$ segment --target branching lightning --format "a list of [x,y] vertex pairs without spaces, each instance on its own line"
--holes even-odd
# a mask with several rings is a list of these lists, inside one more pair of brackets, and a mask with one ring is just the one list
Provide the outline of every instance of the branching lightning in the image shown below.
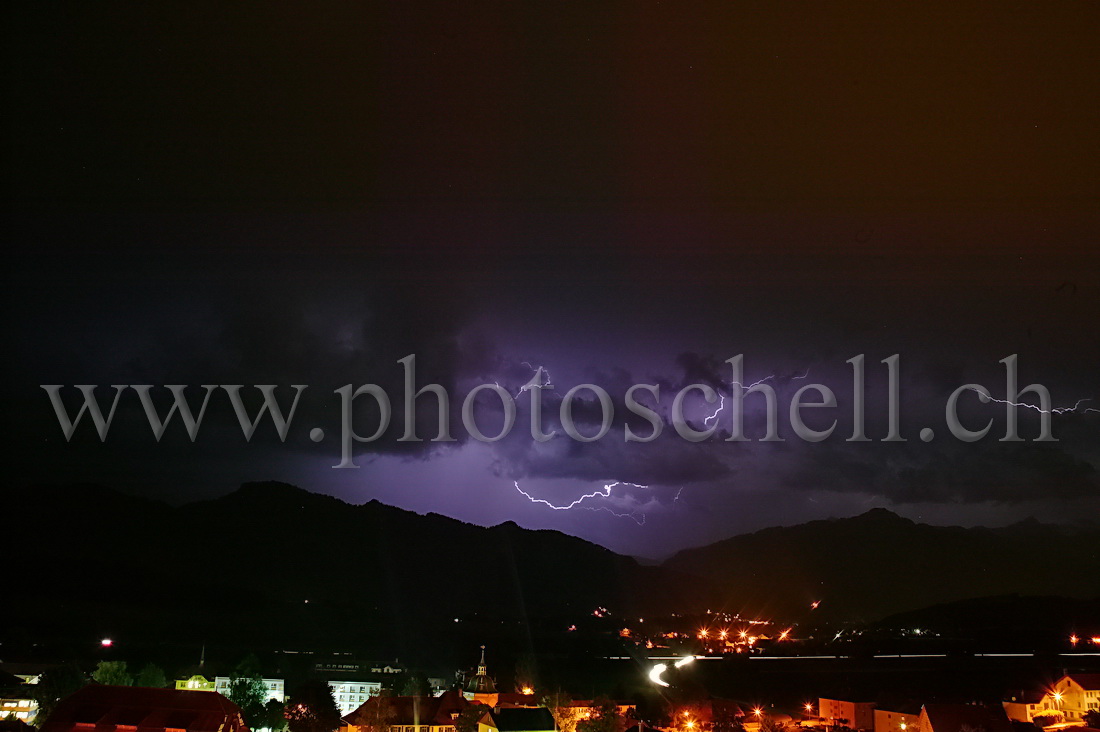
[[532,378],[525,384],[521,387],[517,393],[517,398],[525,392],[533,388],[553,388],[550,372],[541,365],[536,367],[527,361],[522,361],[521,364],[534,371]]
[[[720,403],[714,412],[710,415],[704,418],[704,424],[709,427],[713,425],[721,411],[724,409],[726,402],[726,395],[719,390]],[[776,378],[777,374],[772,374],[761,379],[746,386],[738,382],[732,382],[731,389],[735,386],[741,389],[743,394],[749,390],[769,380]],[[799,376],[792,377],[792,380],[801,380],[807,378],[810,373],[808,368],[805,373]]]
[[[1089,407],[1081,408],[1084,403],[1092,401],[1092,398],[1084,398],[1080,399],[1071,407],[1055,407],[1048,410],[1043,410],[1040,406],[1022,402],[1015,402],[988,396],[988,401],[1007,405],[1015,407],[1022,407],[1046,414],[1059,415],[1067,413],[1081,413],[1083,414],[1093,412],[1100,413],[1100,408]],[[971,390],[982,396],[982,392],[975,388],[971,387]]]
[[518,492],[533,503],[544,505],[556,511],[566,511],[576,508],[595,511],[605,511],[617,517],[630,519],[639,525],[645,525],[645,514],[634,512],[625,513],[615,511],[607,506],[585,506],[579,505],[590,499],[601,498],[610,498],[612,494],[612,489],[618,486],[627,486],[637,488],[648,489],[649,485],[636,484],[623,481],[616,481],[604,484],[602,488],[581,496],[570,503],[562,505],[557,505],[544,499],[538,498],[523,490],[518,484],[518,480],[514,480],[513,485]]

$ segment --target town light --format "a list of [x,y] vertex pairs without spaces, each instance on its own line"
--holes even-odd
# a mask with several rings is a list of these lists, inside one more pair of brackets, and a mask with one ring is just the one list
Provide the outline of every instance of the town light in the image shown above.
[[1079,640],[1079,638],[1074,634],[1069,637],[1071,645],[1076,646]]
[[755,707],[753,711],[754,715],[758,717],[762,716],[762,708],[758,706],[756,707]]
[[807,713],[812,713],[813,709],[813,704],[809,702],[805,703],[804,707]]
[[100,642],[101,647],[108,648],[113,645],[113,640],[109,638],[103,638]]
[[523,695],[532,695],[534,694],[534,690],[532,687],[528,686],[524,686],[521,691]]

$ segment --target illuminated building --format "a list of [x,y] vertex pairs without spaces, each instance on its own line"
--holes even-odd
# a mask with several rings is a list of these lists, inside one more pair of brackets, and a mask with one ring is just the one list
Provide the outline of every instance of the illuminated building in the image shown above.
[[[588,718],[594,716],[599,712],[600,706],[595,700],[575,700],[570,702],[567,706],[576,710],[578,718]],[[635,715],[636,705],[632,703],[620,701],[614,701],[617,713],[625,718],[631,718]]]
[[217,691],[215,682],[207,679],[201,675],[194,675],[187,679],[177,679],[174,687],[178,690],[187,690],[208,691],[212,692]]
[[1040,714],[1041,707],[1045,694],[1041,691],[1025,691],[1013,696],[1002,704],[1008,717],[1012,720],[1028,723],[1033,722],[1035,716]]
[[1056,682],[1046,691],[1032,717],[1061,714],[1067,722],[1080,721],[1087,711],[1100,711],[1100,673],[1088,673],[1086,674],[1067,674]]
[[328,683],[341,716],[346,715],[358,708],[370,698],[379,694],[381,690],[381,682],[376,682],[349,680],[330,680]]
[[[284,679],[266,678],[261,680],[267,691],[267,695],[264,702],[274,700],[281,703],[285,702],[285,684]],[[228,697],[230,685],[233,679],[229,677],[219,676],[215,678],[215,690],[220,693]]]
[[864,730],[869,731],[874,729],[874,703],[868,702],[858,702],[820,698],[818,706],[818,716],[826,721],[832,726],[845,726],[855,730]]
[[499,696],[495,682],[487,673],[487,667],[485,659],[485,646],[481,646],[481,659],[474,677],[470,679],[466,685],[463,695],[468,701],[485,704],[491,707],[497,706]]
[[90,730],[98,732],[132,732],[137,729],[147,732],[248,732],[238,707],[223,695],[194,690],[187,690],[90,684],[61,700],[41,728],[41,732],[80,732]]
[[470,704],[458,690],[451,690],[437,697],[386,696],[378,695],[372,697],[342,719],[340,732],[364,732],[373,727],[371,720],[381,716],[387,720],[390,732],[455,732],[454,722]]
[[18,691],[9,689],[0,693],[0,719],[4,719],[13,715],[17,720],[30,724],[37,714],[38,708],[37,701]]
[[[24,674],[9,673],[4,669],[0,674],[0,716],[0,720],[12,717],[29,725],[38,713],[38,703],[33,697],[34,684],[38,683],[41,674],[32,671]],[[9,669],[14,665],[5,664]]]
[[875,708],[873,712],[874,732],[916,732],[919,728],[920,713],[918,708],[913,708],[910,712]]

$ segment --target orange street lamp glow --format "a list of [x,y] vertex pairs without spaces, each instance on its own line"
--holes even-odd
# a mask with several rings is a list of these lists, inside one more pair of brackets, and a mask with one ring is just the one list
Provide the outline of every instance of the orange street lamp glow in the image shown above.
[[754,715],[758,717],[762,716],[762,708],[758,707],[755,707],[753,711]]
[[812,703],[807,702],[804,706],[805,710],[808,712],[812,712],[813,708],[813,707]]
[[534,694],[534,690],[531,686],[526,686],[521,689],[522,694],[527,695],[532,695]]
[[1070,636],[1069,640],[1070,640],[1071,645],[1076,646],[1079,640],[1077,636],[1075,634]]

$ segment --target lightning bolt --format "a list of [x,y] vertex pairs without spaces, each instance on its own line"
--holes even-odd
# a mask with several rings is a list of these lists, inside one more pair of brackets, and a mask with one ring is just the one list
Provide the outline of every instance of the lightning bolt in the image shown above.
[[[719,390],[720,403],[714,412],[710,415],[704,418],[704,424],[709,427],[713,425],[721,411],[724,409],[726,402],[726,395]],[[746,386],[738,382],[732,382],[730,387],[737,386],[742,390],[742,394],[766,381],[777,378],[777,374],[772,374],[756,381]],[[792,380],[801,380],[807,378],[809,374],[809,369],[807,368],[805,373],[799,376],[792,377]]]
[[611,497],[612,489],[617,486],[628,486],[638,488],[646,488],[650,486],[620,481],[616,481],[604,484],[601,488],[581,496],[570,503],[563,505],[557,505],[544,499],[538,498],[523,490],[518,484],[518,480],[514,480],[513,484],[517,492],[527,498],[530,502],[543,505],[557,511],[566,511],[576,508],[595,511],[605,511],[619,518],[629,518],[640,526],[645,524],[645,514],[635,512],[625,513],[617,512],[605,506],[583,506],[579,504],[590,499]]
[[[1057,415],[1076,412],[1085,413],[1096,412],[1100,413],[1100,409],[1092,407],[1080,408],[1086,402],[1092,401],[1092,398],[1084,398],[1080,399],[1071,407],[1055,407],[1048,410],[1044,410],[1037,405],[1027,403],[1011,401],[988,396],[988,401],[1008,405],[1015,407],[1023,407],[1031,409],[1040,413],[1046,413]],[[970,390],[982,395],[982,392],[972,387]]]
[[533,388],[538,388],[553,387],[549,371],[541,365],[536,367],[527,361],[522,361],[521,364],[534,371],[532,378],[525,384],[521,387],[517,393],[517,398],[525,392]]

